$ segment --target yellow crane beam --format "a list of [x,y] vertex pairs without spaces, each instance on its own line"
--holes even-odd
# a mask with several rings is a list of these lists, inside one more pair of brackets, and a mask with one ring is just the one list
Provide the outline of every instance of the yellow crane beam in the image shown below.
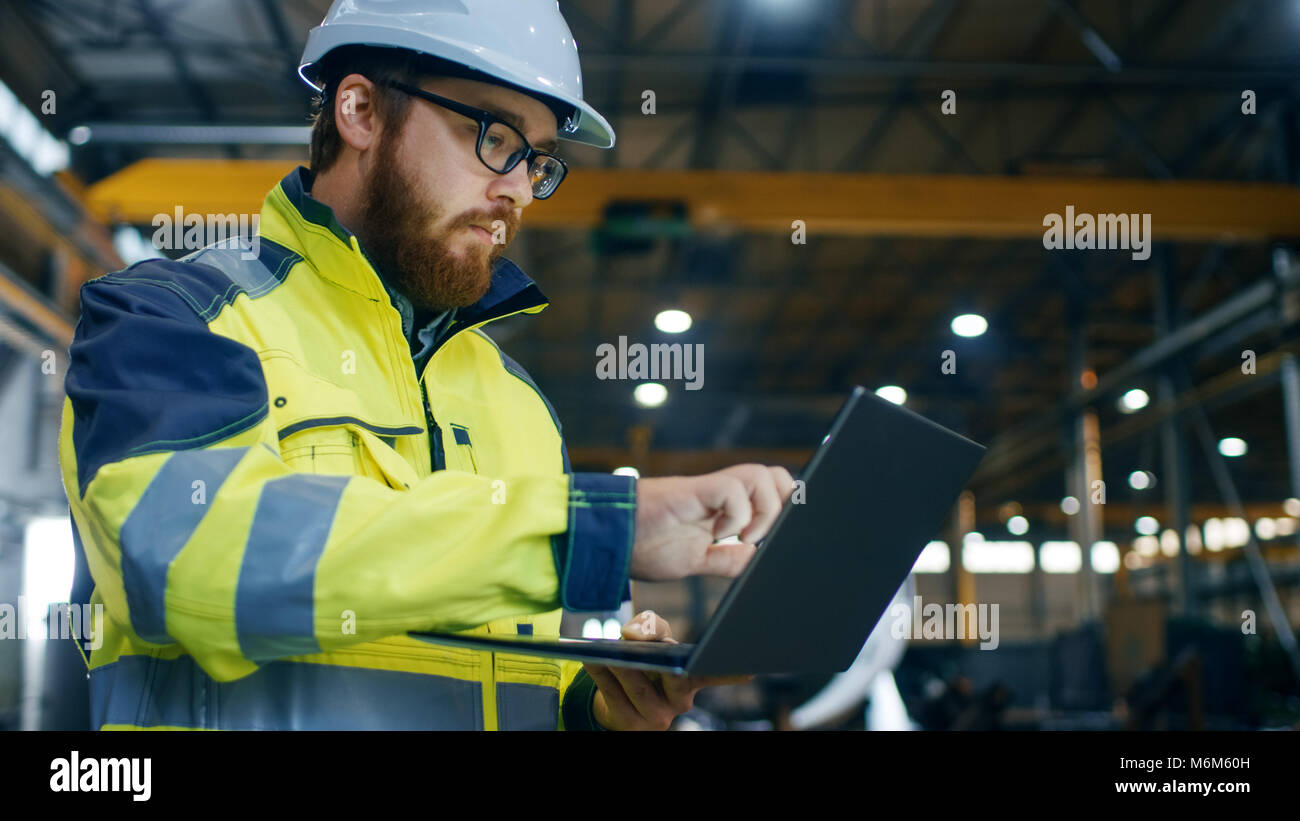
[[[1259,241],[1300,236],[1300,187],[1280,184],[1182,180],[1172,181],[1090,178],[746,172],[575,168],[556,197],[529,207],[524,224],[538,228],[585,228],[600,224],[605,207],[613,201],[675,201],[685,203],[695,228],[727,227],[760,232],[791,232],[795,220],[803,220],[809,235],[961,236],[991,238],[1043,238],[1046,215],[1085,214],[1151,214],[1151,231],[1157,241]],[[140,160],[90,187],[87,198],[103,220],[150,225],[156,214],[172,214],[178,205],[187,213],[257,213],[266,192],[294,166],[292,161],[152,159]]]

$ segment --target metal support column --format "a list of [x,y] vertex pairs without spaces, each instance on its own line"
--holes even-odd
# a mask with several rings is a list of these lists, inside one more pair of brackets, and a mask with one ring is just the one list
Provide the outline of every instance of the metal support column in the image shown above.
[[1079,422],[1079,448],[1082,459],[1082,478],[1089,498],[1081,507],[1079,518],[1082,524],[1080,547],[1084,557],[1080,570],[1080,582],[1083,588],[1084,619],[1100,618],[1104,601],[1100,580],[1091,563],[1091,548],[1104,534],[1104,502],[1092,503],[1098,487],[1105,493],[1103,480],[1098,416],[1094,409],[1088,408],[1082,411]]
[[[1071,537],[1080,547],[1082,559],[1078,580],[1081,622],[1099,618],[1101,610],[1097,579],[1091,563],[1091,549],[1103,531],[1101,514],[1105,496],[1104,485],[1095,484],[1101,481],[1099,430],[1095,410],[1083,407],[1072,415],[1071,422],[1073,456],[1070,460],[1073,492],[1080,503],[1079,513],[1071,519]],[[1087,358],[1083,298],[1077,287],[1070,296],[1068,308],[1070,327],[1070,394],[1077,394],[1091,386],[1084,383]],[[1100,494],[1100,502],[1094,502]]]
[[[952,602],[958,604],[971,604],[977,602],[977,594],[974,577],[966,568],[964,561],[964,546],[967,535],[975,531],[976,523],[975,497],[971,491],[967,490],[962,492],[958,499],[954,516],[953,544],[950,548],[950,575],[952,587]],[[967,646],[974,644],[968,637],[976,635],[975,629],[977,625],[966,623],[964,635],[969,639],[962,643]]]
[[[1281,379],[1291,496],[1300,498],[1300,363],[1294,353],[1285,353],[1281,368]],[[1284,246],[1274,249],[1273,259],[1274,273],[1281,286],[1279,314],[1284,325],[1295,321],[1296,306],[1294,297],[1299,293],[1300,267],[1296,263],[1294,254]],[[1300,533],[1295,537],[1300,541]]]
[[[1288,460],[1291,495],[1300,499],[1300,363],[1295,354],[1289,353],[1284,356],[1281,372],[1283,401],[1287,442]],[[1299,532],[1296,539],[1300,539]]]
[[[1190,521],[1190,503],[1183,423],[1180,415],[1171,415],[1161,423],[1162,472],[1158,479],[1163,488],[1166,504],[1166,521],[1170,523],[1178,538],[1177,587],[1177,609],[1184,616],[1191,617],[1197,608],[1195,570],[1187,549],[1186,536]],[[1180,322],[1175,315],[1177,303],[1176,278],[1172,248],[1165,244],[1159,249],[1160,261],[1155,274],[1155,322],[1158,340],[1167,338]],[[1165,366],[1158,371],[1156,383],[1158,401],[1163,406],[1173,403],[1178,393],[1173,366]]]
[[[1277,634],[1279,642],[1287,656],[1297,680],[1300,681],[1300,652],[1295,635],[1289,623],[1252,529],[1250,529],[1247,543],[1243,548],[1249,570],[1259,590],[1265,611]],[[1194,423],[1214,479],[1223,498],[1234,516],[1246,520],[1246,514],[1235,483],[1231,475],[1225,457],[1217,450],[1217,443],[1204,408],[1198,404],[1192,411]]]

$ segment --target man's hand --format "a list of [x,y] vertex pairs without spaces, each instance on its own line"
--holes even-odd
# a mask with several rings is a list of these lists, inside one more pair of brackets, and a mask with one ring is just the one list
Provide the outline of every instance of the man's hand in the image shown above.
[[[768,531],[792,491],[794,483],[787,469],[754,464],[742,464],[701,476],[638,479],[637,485],[636,532],[630,571],[631,578],[649,581],[675,580],[691,575],[738,576],[755,553],[757,543]],[[719,539],[738,535],[741,544],[715,544]]]
[[[691,709],[696,693],[704,687],[746,683],[753,680],[753,676],[718,677],[713,678],[670,675],[614,666],[584,664],[584,668],[599,688],[593,699],[593,716],[601,726],[611,730],[667,730],[675,717]],[[676,642],[666,621],[650,611],[644,611],[622,627],[622,639],[627,640]]]

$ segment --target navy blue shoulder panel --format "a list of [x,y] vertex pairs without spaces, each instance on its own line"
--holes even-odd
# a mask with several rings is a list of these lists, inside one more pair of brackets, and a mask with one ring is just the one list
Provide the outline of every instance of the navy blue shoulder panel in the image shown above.
[[300,255],[283,246],[262,237],[256,237],[254,244],[240,236],[213,245],[182,258],[180,263],[195,263],[217,269],[217,274],[210,274],[199,268],[191,268],[195,273],[183,283],[197,304],[200,317],[210,322],[242,292],[255,299],[271,291],[283,281],[291,268],[302,259]]
[[291,250],[267,239],[259,237],[255,246],[241,236],[207,247],[176,261],[161,259],[146,260],[121,271],[98,278],[95,282],[124,283],[151,283],[172,291],[184,300],[205,323],[210,322],[242,292],[253,298],[263,296],[281,283],[289,271],[302,257]]
[[260,423],[267,413],[267,390],[259,358],[253,349],[210,331],[206,325],[241,292],[260,297],[281,281],[298,256],[264,239],[257,259],[242,260],[238,249],[209,248],[190,256],[191,261],[149,260],[85,283],[81,290],[81,314],[70,350],[70,365],[65,384],[74,414],[72,438],[77,458],[79,492],[84,496],[87,485],[103,465],[142,454],[207,447]]

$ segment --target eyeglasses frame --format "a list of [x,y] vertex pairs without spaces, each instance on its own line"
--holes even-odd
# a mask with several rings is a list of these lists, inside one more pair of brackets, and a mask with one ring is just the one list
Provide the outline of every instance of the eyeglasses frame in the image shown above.
[[[479,131],[475,149],[476,156],[485,167],[497,174],[504,175],[508,174],[522,162],[528,162],[526,169],[531,173],[531,166],[535,158],[542,157],[553,159],[559,164],[562,170],[559,182],[544,196],[534,195],[534,199],[547,199],[552,196],[567,176],[568,167],[562,158],[552,153],[535,149],[517,128],[488,111],[464,104],[398,81],[391,81],[387,85],[410,95],[427,101],[478,122]],[[487,163],[482,156],[482,143],[490,127],[498,123],[517,133],[526,150],[504,170],[498,170]]]

